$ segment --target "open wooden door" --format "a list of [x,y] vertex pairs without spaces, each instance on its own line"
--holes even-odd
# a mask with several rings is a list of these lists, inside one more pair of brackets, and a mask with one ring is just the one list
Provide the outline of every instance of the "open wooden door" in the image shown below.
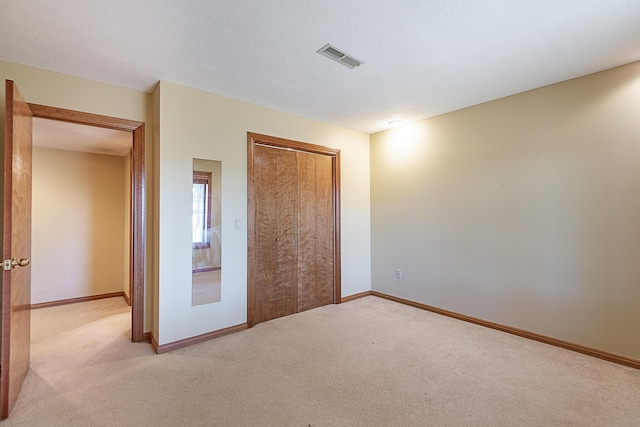
[[3,280],[2,293],[2,330],[0,392],[0,418],[7,418],[16,400],[30,365],[30,308],[31,270],[29,263],[31,252],[31,183],[32,161],[32,111],[22,97],[13,81],[6,80],[6,109],[4,165]]

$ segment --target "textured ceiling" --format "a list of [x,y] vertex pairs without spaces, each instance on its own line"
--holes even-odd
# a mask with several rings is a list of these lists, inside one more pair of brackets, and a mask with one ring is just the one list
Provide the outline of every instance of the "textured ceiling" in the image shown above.
[[101,154],[124,156],[132,149],[132,133],[128,132],[96,127],[40,118],[33,118],[33,145],[37,147]]
[[[290,113],[370,133],[384,129],[391,119],[417,120],[579,76],[640,60],[640,0],[336,0],[314,1],[284,0],[137,0],[84,1],[70,0],[0,0],[0,59],[56,71],[149,92],[156,81],[163,80],[219,94]],[[315,53],[328,42],[365,62],[364,66],[352,70]]]

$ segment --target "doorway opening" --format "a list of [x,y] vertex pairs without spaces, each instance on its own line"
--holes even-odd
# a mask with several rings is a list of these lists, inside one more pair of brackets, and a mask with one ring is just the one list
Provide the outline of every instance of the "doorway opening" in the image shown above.
[[130,293],[129,267],[130,199],[130,152],[132,144],[131,133],[40,118],[34,118],[32,137],[32,228],[31,259],[36,260],[31,267],[31,308],[33,309],[119,296],[128,301]]
[[129,236],[128,249],[129,258],[126,267],[129,286],[129,292],[124,292],[131,306],[131,340],[136,343],[145,340],[143,329],[144,313],[144,256],[145,250],[144,187],[145,183],[144,172],[144,123],[116,118],[34,104],[28,104],[33,114],[34,119],[46,119],[53,121],[124,132],[128,133],[132,145],[128,149],[129,183],[129,191],[127,196],[129,209],[128,232]]

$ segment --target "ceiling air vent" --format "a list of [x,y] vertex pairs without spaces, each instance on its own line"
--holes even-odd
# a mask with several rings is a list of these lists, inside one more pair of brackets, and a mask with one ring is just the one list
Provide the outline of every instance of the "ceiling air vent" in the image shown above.
[[319,53],[348,67],[352,69],[357,67],[364,63],[364,62],[356,58],[345,53],[339,49],[334,46],[327,44],[317,51]]

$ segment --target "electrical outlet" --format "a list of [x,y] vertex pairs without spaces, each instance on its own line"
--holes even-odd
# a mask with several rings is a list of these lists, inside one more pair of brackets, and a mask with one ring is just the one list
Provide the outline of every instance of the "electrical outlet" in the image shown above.
[[396,279],[402,279],[402,274],[401,269],[396,269],[395,271],[395,275]]

